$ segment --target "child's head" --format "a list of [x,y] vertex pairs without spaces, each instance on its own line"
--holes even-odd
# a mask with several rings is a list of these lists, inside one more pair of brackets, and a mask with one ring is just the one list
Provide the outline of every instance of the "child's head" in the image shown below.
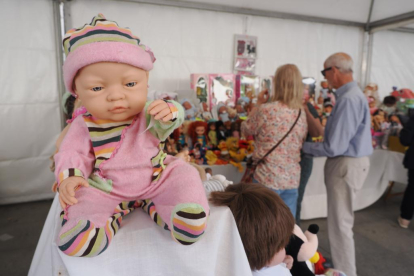
[[289,209],[282,200],[276,193],[262,185],[258,184],[249,184],[241,183],[228,186],[224,192],[212,192],[210,196],[210,201],[214,204],[220,206],[228,206],[233,214],[235,220],[252,270],[258,270],[266,266],[273,266],[282,262],[285,256],[285,248],[288,243],[293,231],[294,225],[294,219]]
[[101,13],[93,18],[92,22],[80,28],[69,30],[62,41],[67,57],[63,67],[65,83],[68,90],[81,100],[83,106],[93,115],[98,118],[119,121],[127,119],[142,111],[146,102],[148,83],[148,73],[153,67],[154,57],[151,51],[144,45],[140,44],[140,39],[132,34],[129,29],[119,27],[117,23],[106,19]]
[[213,173],[211,168],[210,168],[205,168],[205,173],[209,173],[211,176]]

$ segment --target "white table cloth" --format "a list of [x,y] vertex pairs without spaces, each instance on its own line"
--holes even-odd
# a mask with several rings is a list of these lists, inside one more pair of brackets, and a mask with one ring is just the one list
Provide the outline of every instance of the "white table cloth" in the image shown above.
[[59,251],[55,242],[58,231],[58,219],[61,209],[56,196],[49,213],[34,256],[29,273],[30,276],[64,276],[68,275],[77,276],[86,276],[97,275],[101,276],[140,275],[212,275],[242,275],[251,275],[249,264],[235,223],[231,211],[226,207],[211,207],[211,212],[204,238],[190,246],[184,246],[173,241],[169,232],[156,225],[147,214],[140,209],[135,210],[124,218],[120,229],[106,251],[97,257],[91,258],[68,257]]
[[[360,210],[371,205],[381,197],[388,186],[389,181],[394,181],[400,183],[407,184],[407,170],[403,167],[402,162],[404,156],[402,153],[383,150],[375,150],[370,157],[370,170],[367,178],[361,190],[358,192],[355,203],[354,210]],[[327,205],[326,190],[324,182],[324,168],[326,157],[314,158],[313,168],[311,176],[306,187],[304,198],[302,202],[302,206],[301,215],[302,219],[310,219],[323,217],[327,217]],[[214,174],[223,174],[228,179],[236,183],[240,181],[244,173],[239,173],[237,169],[231,165],[222,165],[218,166],[204,166],[212,168]]]

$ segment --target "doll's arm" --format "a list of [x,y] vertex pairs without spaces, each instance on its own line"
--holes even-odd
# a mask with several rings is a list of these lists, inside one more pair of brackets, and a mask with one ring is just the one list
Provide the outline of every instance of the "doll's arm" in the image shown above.
[[[149,130],[152,134],[162,141],[166,140],[169,135],[178,127],[183,123],[184,119],[184,110],[182,106],[177,102],[168,100],[169,101],[157,100],[162,103],[155,108],[152,108],[157,101],[151,102],[147,102],[144,110],[146,117],[146,122],[147,128],[150,124],[153,118],[153,124]],[[170,120],[166,122],[162,120],[167,114],[168,110],[172,115]],[[151,114],[154,109],[157,113],[152,115],[148,113],[148,108]],[[162,102],[166,103],[168,107],[165,107]]]
[[95,159],[93,152],[88,130],[82,116],[78,116],[72,123],[60,146],[59,151],[54,155],[55,165],[55,174],[58,185],[60,185],[62,181],[72,176],[78,176],[87,179],[92,172]]
[[311,224],[308,229],[304,234],[307,240],[306,242],[304,239],[304,242],[301,247],[297,257],[298,261],[302,262],[310,259],[314,255],[317,250],[318,244],[318,239],[317,234],[319,230],[319,226],[315,224]]

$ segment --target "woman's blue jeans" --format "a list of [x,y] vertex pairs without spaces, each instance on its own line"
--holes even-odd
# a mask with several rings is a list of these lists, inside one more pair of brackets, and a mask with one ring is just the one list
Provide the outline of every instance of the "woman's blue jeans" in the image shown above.
[[[291,211],[294,218],[296,217],[296,213],[298,194],[298,189],[281,190],[271,189],[273,191],[278,194]],[[255,179],[253,178],[253,183],[260,183]]]

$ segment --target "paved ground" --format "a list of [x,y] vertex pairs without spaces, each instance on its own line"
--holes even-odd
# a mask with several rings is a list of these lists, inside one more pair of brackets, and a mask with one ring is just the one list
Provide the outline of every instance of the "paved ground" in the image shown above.
[[[398,196],[390,199],[386,202],[381,199],[373,205],[361,211],[356,212],[355,235],[358,276],[389,276],[400,275],[409,276],[414,275],[414,222],[409,229],[401,229],[396,221],[399,213],[399,207],[402,197]],[[41,231],[52,201],[40,201],[22,204],[0,206],[0,275],[27,275]],[[320,243],[319,250],[325,257],[330,257],[329,244],[327,237],[326,219],[316,219],[302,222],[302,228],[306,229],[309,224],[316,223],[321,227],[318,235]],[[403,191],[404,185],[397,185],[393,188],[396,192]]]

